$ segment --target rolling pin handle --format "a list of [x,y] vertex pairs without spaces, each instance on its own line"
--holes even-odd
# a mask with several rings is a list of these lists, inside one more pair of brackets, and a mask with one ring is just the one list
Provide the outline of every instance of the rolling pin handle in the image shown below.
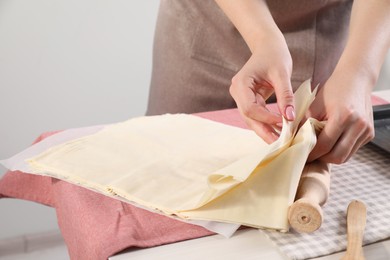
[[310,233],[320,228],[323,220],[323,215],[322,210],[318,203],[307,198],[302,198],[298,200],[290,207],[288,215],[289,222],[291,227],[298,232],[303,233]]
[[321,226],[323,219],[323,214],[321,206],[325,203],[329,195],[330,177],[329,169],[330,165],[322,162],[317,161],[306,165],[303,174],[302,174],[296,197],[296,201],[290,206],[288,214],[288,219],[291,227],[298,232],[307,233],[313,232]]

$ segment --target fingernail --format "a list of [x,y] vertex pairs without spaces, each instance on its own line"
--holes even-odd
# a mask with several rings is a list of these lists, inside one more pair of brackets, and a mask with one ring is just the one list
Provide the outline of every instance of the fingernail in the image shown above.
[[290,105],[286,107],[285,112],[287,118],[286,119],[290,121],[293,121],[295,118],[295,114],[293,106]]

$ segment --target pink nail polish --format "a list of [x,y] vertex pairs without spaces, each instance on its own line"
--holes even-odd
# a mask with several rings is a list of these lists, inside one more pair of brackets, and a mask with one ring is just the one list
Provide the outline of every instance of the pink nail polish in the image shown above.
[[295,118],[295,114],[293,106],[290,105],[286,107],[285,113],[287,118],[286,119],[290,121],[293,121]]

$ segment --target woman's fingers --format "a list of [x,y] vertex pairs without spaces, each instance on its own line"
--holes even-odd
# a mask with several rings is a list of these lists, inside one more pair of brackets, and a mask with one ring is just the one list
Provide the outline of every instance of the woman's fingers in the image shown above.
[[266,142],[270,144],[271,143],[275,141],[279,138],[279,134],[276,132],[274,128],[267,124],[262,123],[258,121],[254,120],[250,118],[244,117],[244,119],[247,125],[259,136]]
[[334,117],[328,121],[324,128],[318,136],[317,145],[315,146],[308,159],[310,161],[318,159],[330,163],[340,164],[345,162],[363,145],[370,141],[374,135],[374,131],[371,123],[363,118],[351,115],[344,120],[335,120]]
[[277,100],[277,102],[279,109],[285,118],[289,121],[291,121],[295,120],[295,114],[294,97],[290,79],[287,75],[280,75],[282,76],[275,77],[274,89]]
[[[274,128],[274,127],[278,128],[282,121],[281,115],[270,111],[266,108],[266,104],[264,98],[259,94],[255,92],[252,88],[248,87],[244,87],[236,85],[232,85],[230,89],[231,94],[234,98],[236,100],[237,106],[241,115],[248,126],[251,129],[268,143],[275,141],[278,137],[278,135]],[[265,95],[269,95],[269,91],[264,91]]]
[[240,79],[236,77],[232,79],[232,84],[230,88],[230,93],[235,100],[238,108],[242,116],[250,119],[271,125],[275,125],[282,122],[281,116],[277,113],[271,112],[266,108],[266,104],[265,100],[273,93],[273,89],[268,86],[263,87],[263,85],[259,86],[255,81],[248,78]]
[[[261,43],[261,47],[254,49],[250,58],[237,74],[233,77],[230,92],[236,103],[241,114],[248,126],[252,129],[267,142],[271,142],[277,139],[278,135],[275,129],[279,129],[283,120],[282,115],[289,120],[293,120],[295,116],[293,94],[290,81],[292,69],[292,58],[284,38],[278,33],[272,36],[265,38]],[[270,112],[266,107],[266,101],[272,93],[276,94],[278,106],[280,113]]]

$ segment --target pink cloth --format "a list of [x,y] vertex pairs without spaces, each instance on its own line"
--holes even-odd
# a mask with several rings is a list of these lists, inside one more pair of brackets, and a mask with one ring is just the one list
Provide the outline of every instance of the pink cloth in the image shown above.
[[[55,207],[59,226],[67,246],[71,259],[105,259],[127,248],[134,247],[150,247],[211,235],[213,233],[201,227],[172,219],[165,216],[153,213],[75,185],[53,178],[28,174],[18,171],[8,171],[0,181],[0,197],[17,198],[37,202],[48,206]],[[246,127],[235,108],[227,110],[199,114],[200,117],[206,118],[241,127]],[[38,142],[56,132],[42,134],[34,143]]]
[[373,105],[381,105],[388,104],[389,102],[379,97],[373,95],[372,97],[371,95],[371,100]]
[[28,174],[17,171],[13,172],[9,171],[0,181],[0,195],[6,197],[17,198],[36,202],[55,207],[59,226],[66,244],[71,259],[105,259],[129,247],[150,247],[209,235],[213,234],[204,228],[179,221],[141,209],[120,201],[63,181],[47,177]]
[[[105,259],[129,247],[150,247],[214,234],[201,227],[182,222],[135,207],[131,205],[69,183],[52,178],[28,174],[18,171],[8,171],[0,181],[0,197],[17,198],[32,201],[56,208],[58,223],[67,246],[71,259]],[[224,110],[195,114],[198,116],[238,127],[247,128],[239,114],[237,109]],[[388,102],[374,96],[373,104],[383,104]],[[38,142],[56,132],[42,134],[35,142]],[[275,110],[276,106],[271,106],[271,110]]]
[[[55,201],[52,192],[51,183],[52,185],[52,178],[48,177],[26,174],[22,172],[18,171],[13,171],[15,172],[8,171],[3,177],[0,181],[0,198],[5,197],[16,198],[28,200],[43,204],[48,206],[55,207]],[[47,137],[58,132],[48,132],[39,136],[33,143],[37,143],[41,141]]]

